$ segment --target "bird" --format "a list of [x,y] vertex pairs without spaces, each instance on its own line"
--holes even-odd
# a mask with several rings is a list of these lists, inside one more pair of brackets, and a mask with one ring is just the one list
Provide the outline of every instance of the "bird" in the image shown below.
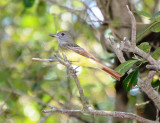
[[71,34],[69,31],[63,31],[59,32],[55,34],[49,34],[49,36],[54,37],[58,40],[58,51],[61,57],[62,55],[62,58],[64,53],[65,55],[66,56],[68,61],[70,61],[73,65],[80,66],[95,68],[99,69],[110,75],[118,80],[120,80],[121,76],[120,74],[112,69],[101,63],[90,53],[88,52],[84,49],[75,43]]

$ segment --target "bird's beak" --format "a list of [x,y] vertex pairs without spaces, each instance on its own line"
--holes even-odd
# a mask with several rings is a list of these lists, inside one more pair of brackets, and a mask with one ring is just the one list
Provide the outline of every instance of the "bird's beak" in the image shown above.
[[58,38],[59,36],[55,34],[49,34],[49,36],[53,37]]

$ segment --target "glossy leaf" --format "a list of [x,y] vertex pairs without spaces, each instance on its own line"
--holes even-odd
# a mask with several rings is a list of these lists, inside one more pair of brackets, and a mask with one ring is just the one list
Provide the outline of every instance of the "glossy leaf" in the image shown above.
[[154,59],[158,60],[158,59],[160,56],[160,47],[156,49],[151,55]]
[[129,74],[125,79],[123,82],[123,85],[126,91],[130,91],[133,85],[134,87],[137,83],[138,79],[138,73],[139,67],[135,67],[137,68]]
[[157,23],[157,24],[153,26],[150,30],[154,32],[160,32],[160,23]]
[[149,52],[151,48],[151,47],[148,42],[145,42],[141,43],[139,46],[138,44],[138,48],[139,48],[145,52]]
[[127,70],[128,71],[137,61],[138,63],[138,60],[129,60],[121,64],[116,68],[115,67],[115,71],[117,71],[119,73],[123,76]]
[[151,18],[151,15],[148,13],[144,11],[136,11],[137,14],[150,18]]
[[137,37],[137,41],[139,41],[151,28],[155,26],[158,22],[154,22],[148,25],[138,32]]

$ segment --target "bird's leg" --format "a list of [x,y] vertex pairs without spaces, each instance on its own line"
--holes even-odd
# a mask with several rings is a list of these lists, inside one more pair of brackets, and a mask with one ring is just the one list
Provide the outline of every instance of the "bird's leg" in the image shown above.
[[73,75],[79,72],[76,70],[79,66],[78,66],[75,68],[72,67],[70,72],[69,72],[68,76]]
[[74,70],[77,71],[75,70],[81,66],[77,66]]
[[77,73],[78,73],[77,68],[81,67],[80,66],[76,66],[78,67],[74,68],[74,72]]

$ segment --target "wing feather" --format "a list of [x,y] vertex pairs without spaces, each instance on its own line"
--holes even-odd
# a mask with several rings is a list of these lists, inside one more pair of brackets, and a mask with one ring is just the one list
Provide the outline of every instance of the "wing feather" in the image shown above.
[[66,47],[66,48],[75,52],[81,55],[94,60],[96,61],[96,58],[91,54],[86,51],[82,48],[76,44],[68,44]]

